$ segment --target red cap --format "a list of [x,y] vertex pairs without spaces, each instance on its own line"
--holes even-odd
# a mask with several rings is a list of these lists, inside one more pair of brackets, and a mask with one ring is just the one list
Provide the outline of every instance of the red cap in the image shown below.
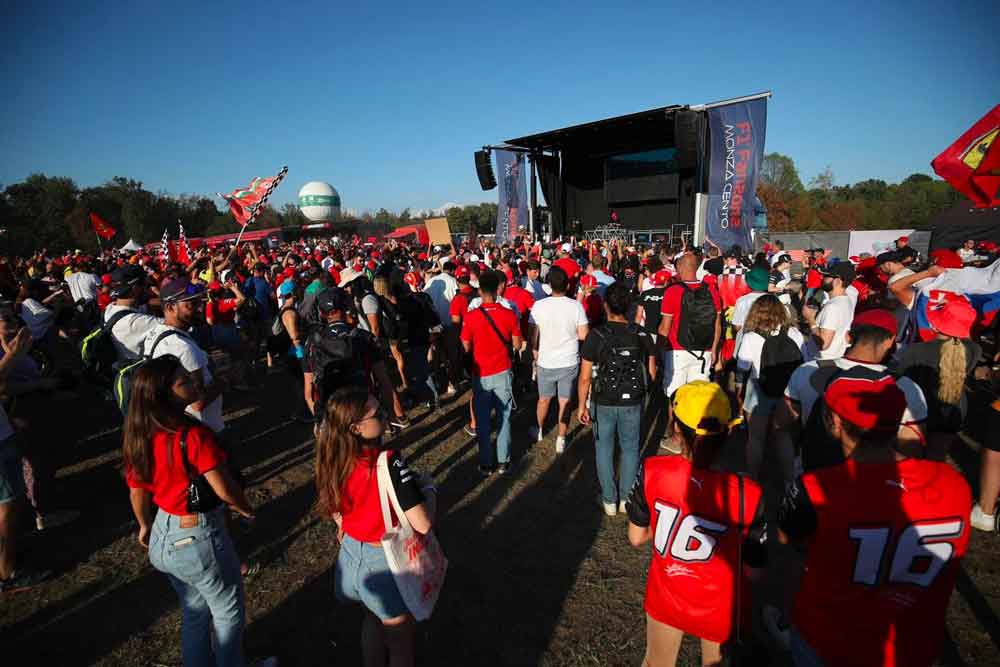
[[829,409],[852,424],[867,431],[876,431],[888,434],[894,433],[898,430],[907,405],[905,396],[891,376],[886,376],[878,380],[848,376],[835,378],[827,388],[824,395],[824,400]]
[[964,264],[957,252],[949,249],[939,249],[930,252],[930,256],[933,262],[938,266],[948,269],[963,268]]
[[465,265],[461,265],[456,268],[455,273],[455,279],[465,278],[469,278],[470,274],[469,268]]
[[374,271],[377,267],[377,265],[374,260],[370,260],[366,263],[366,267],[370,270]]
[[426,261],[427,259],[427,254],[426,252],[422,252],[418,254],[417,259],[421,261]]
[[374,251],[371,254],[372,257],[377,259],[380,258],[380,254],[378,250]]
[[901,242],[904,243],[908,243],[909,239],[908,240],[908,236],[902,236],[897,239],[897,243]]
[[422,280],[419,274],[415,272],[410,272],[405,274],[404,279],[406,283],[415,287],[419,287],[422,283]]
[[973,327],[978,317],[976,310],[967,299],[955,293],[933,291],[932,299],[927,306],[927,318],[932,328],[939,333],[958,338],[969,338]]
[[854,318],[851,327],[852,328],[862,325],[874,326],[885,330],[891,333],[895,336],[898,334],[898,323],[893,313],[887,310],[879,308],[874,308],[858,312]]
[[581,276],[579,282],[581,287],[588,288],[593,288],[597,287],[598,281],[594,276],[587,274]]
[[666,285],[674,275],[668,270],[664,269],[660,269],[651,276],[650,280],[654,286],[658,287]]
[[112,279],[111,274],[105,274],[101,276],[101,281],[103,285],[110,285],[112,281]]

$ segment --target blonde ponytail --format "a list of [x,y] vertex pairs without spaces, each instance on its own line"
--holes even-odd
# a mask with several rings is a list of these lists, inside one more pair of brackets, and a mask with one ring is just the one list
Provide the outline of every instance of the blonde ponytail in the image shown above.
[[965,346],[959,338],[949,338],[942,346],[939,361],[939,379],[937,397],[943,404],[954,405],[959,404],[964,390],[967,361],[966,356],[967,352]]

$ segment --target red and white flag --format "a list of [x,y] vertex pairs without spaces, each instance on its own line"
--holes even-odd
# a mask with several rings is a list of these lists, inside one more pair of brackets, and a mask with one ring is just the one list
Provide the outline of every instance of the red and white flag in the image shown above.
[[273,191],[280,183],[287,173],[288,167],[284,165],[275,177],[261,178],[254,178],[247,188],[238,189],[229,194],[216,193],[229,203],[230,211],[237,222],[244,227],[252,223]]
[[165,228],[161,239],[160,250],[161,265],[166,266],[170,261],[170,256],[169,237],[167,228]]
[[182,223],[178,220],[179,234],[179,238],[177,256],[178,261],[186,265],[192,261],[193,257]]

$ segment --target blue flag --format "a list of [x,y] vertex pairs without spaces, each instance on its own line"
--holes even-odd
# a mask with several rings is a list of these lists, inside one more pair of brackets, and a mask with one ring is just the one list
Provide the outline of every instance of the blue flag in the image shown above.
[[518,233],[519,226],[527,226],[528,219],[526,182],[524,176],[525,159],[524,154],[503,150],[495,150],[499,180],[499,198],[495,236],[496,245],[511,242]]
[[714,107],[707,110],[710,136],[710,150],[707,211],[705,233],[708,241],[724,250],[738,244],[745,252],[751,249],[751,229],[755,216],[756,190],[763,158],[766,124],[766,97],[749,101]]

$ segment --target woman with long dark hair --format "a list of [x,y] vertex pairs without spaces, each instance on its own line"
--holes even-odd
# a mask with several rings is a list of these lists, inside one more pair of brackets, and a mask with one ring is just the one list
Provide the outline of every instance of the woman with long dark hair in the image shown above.
[[748,617],[748,575],[764,564],[763,542],[766,529],[761,489],[754,481],[713,467],[736,419],[732,420],[730,400],[719,385],[698,379],[681,387],[675,392],[672,429],[681,449],[680,455],[650,457],[643,461],[626,507],[629,518],[628,539],[637,548],[653,539],[653,561],[650,565],[644,606],[647,618],[645,667],[674,666],[684,633],[701,638],[702,665],[721,664],[724,643],[739,638],[742,620]]
[[[211,430],[185,415],[185,407],[199,398],[189,376],[177,358],[168,355],[149,360],[135,375],[124,430],[123,458],[132,507],[139,525],[138,542],[149,551],[151,565],[167,575],[180,600],[183,612],[182,637],[184,665],[245,665],[242,642],[245,623],[245,603],[239,559],[225,524],[227,506],[252,521],[254,514],[241,488],[235,483],[225,464],[226,456]],[[194,502],[189,488],[200,476],[205,481],[199,484],[198,502]]]
[[[387,660],[394,667],[413,665],[414,620],[397,587],[381,544],[381,538],[389,528],[383,521],[377,475],[377,460],[384,448],[382,437],[385,430],[385,415],[377,400],[364,388],[347,387],[335,391],[325,406],[325,417],[320,420],[316,444],[316,480],[318,496],[317,508],[320,515],[337,522],[341,543],[334,574],[335,594],[341,601],[361,603],[366,609],[362,632],[362,647],[365,665],[383,667]],[[426,497],[424,491],[433,491],[432,487],[422,488],[418,476],[410,470],[400,452],[388,451],[389,477],[406,518],[416,532],[424,534],[431,529],[434,516],[433,495]]]

